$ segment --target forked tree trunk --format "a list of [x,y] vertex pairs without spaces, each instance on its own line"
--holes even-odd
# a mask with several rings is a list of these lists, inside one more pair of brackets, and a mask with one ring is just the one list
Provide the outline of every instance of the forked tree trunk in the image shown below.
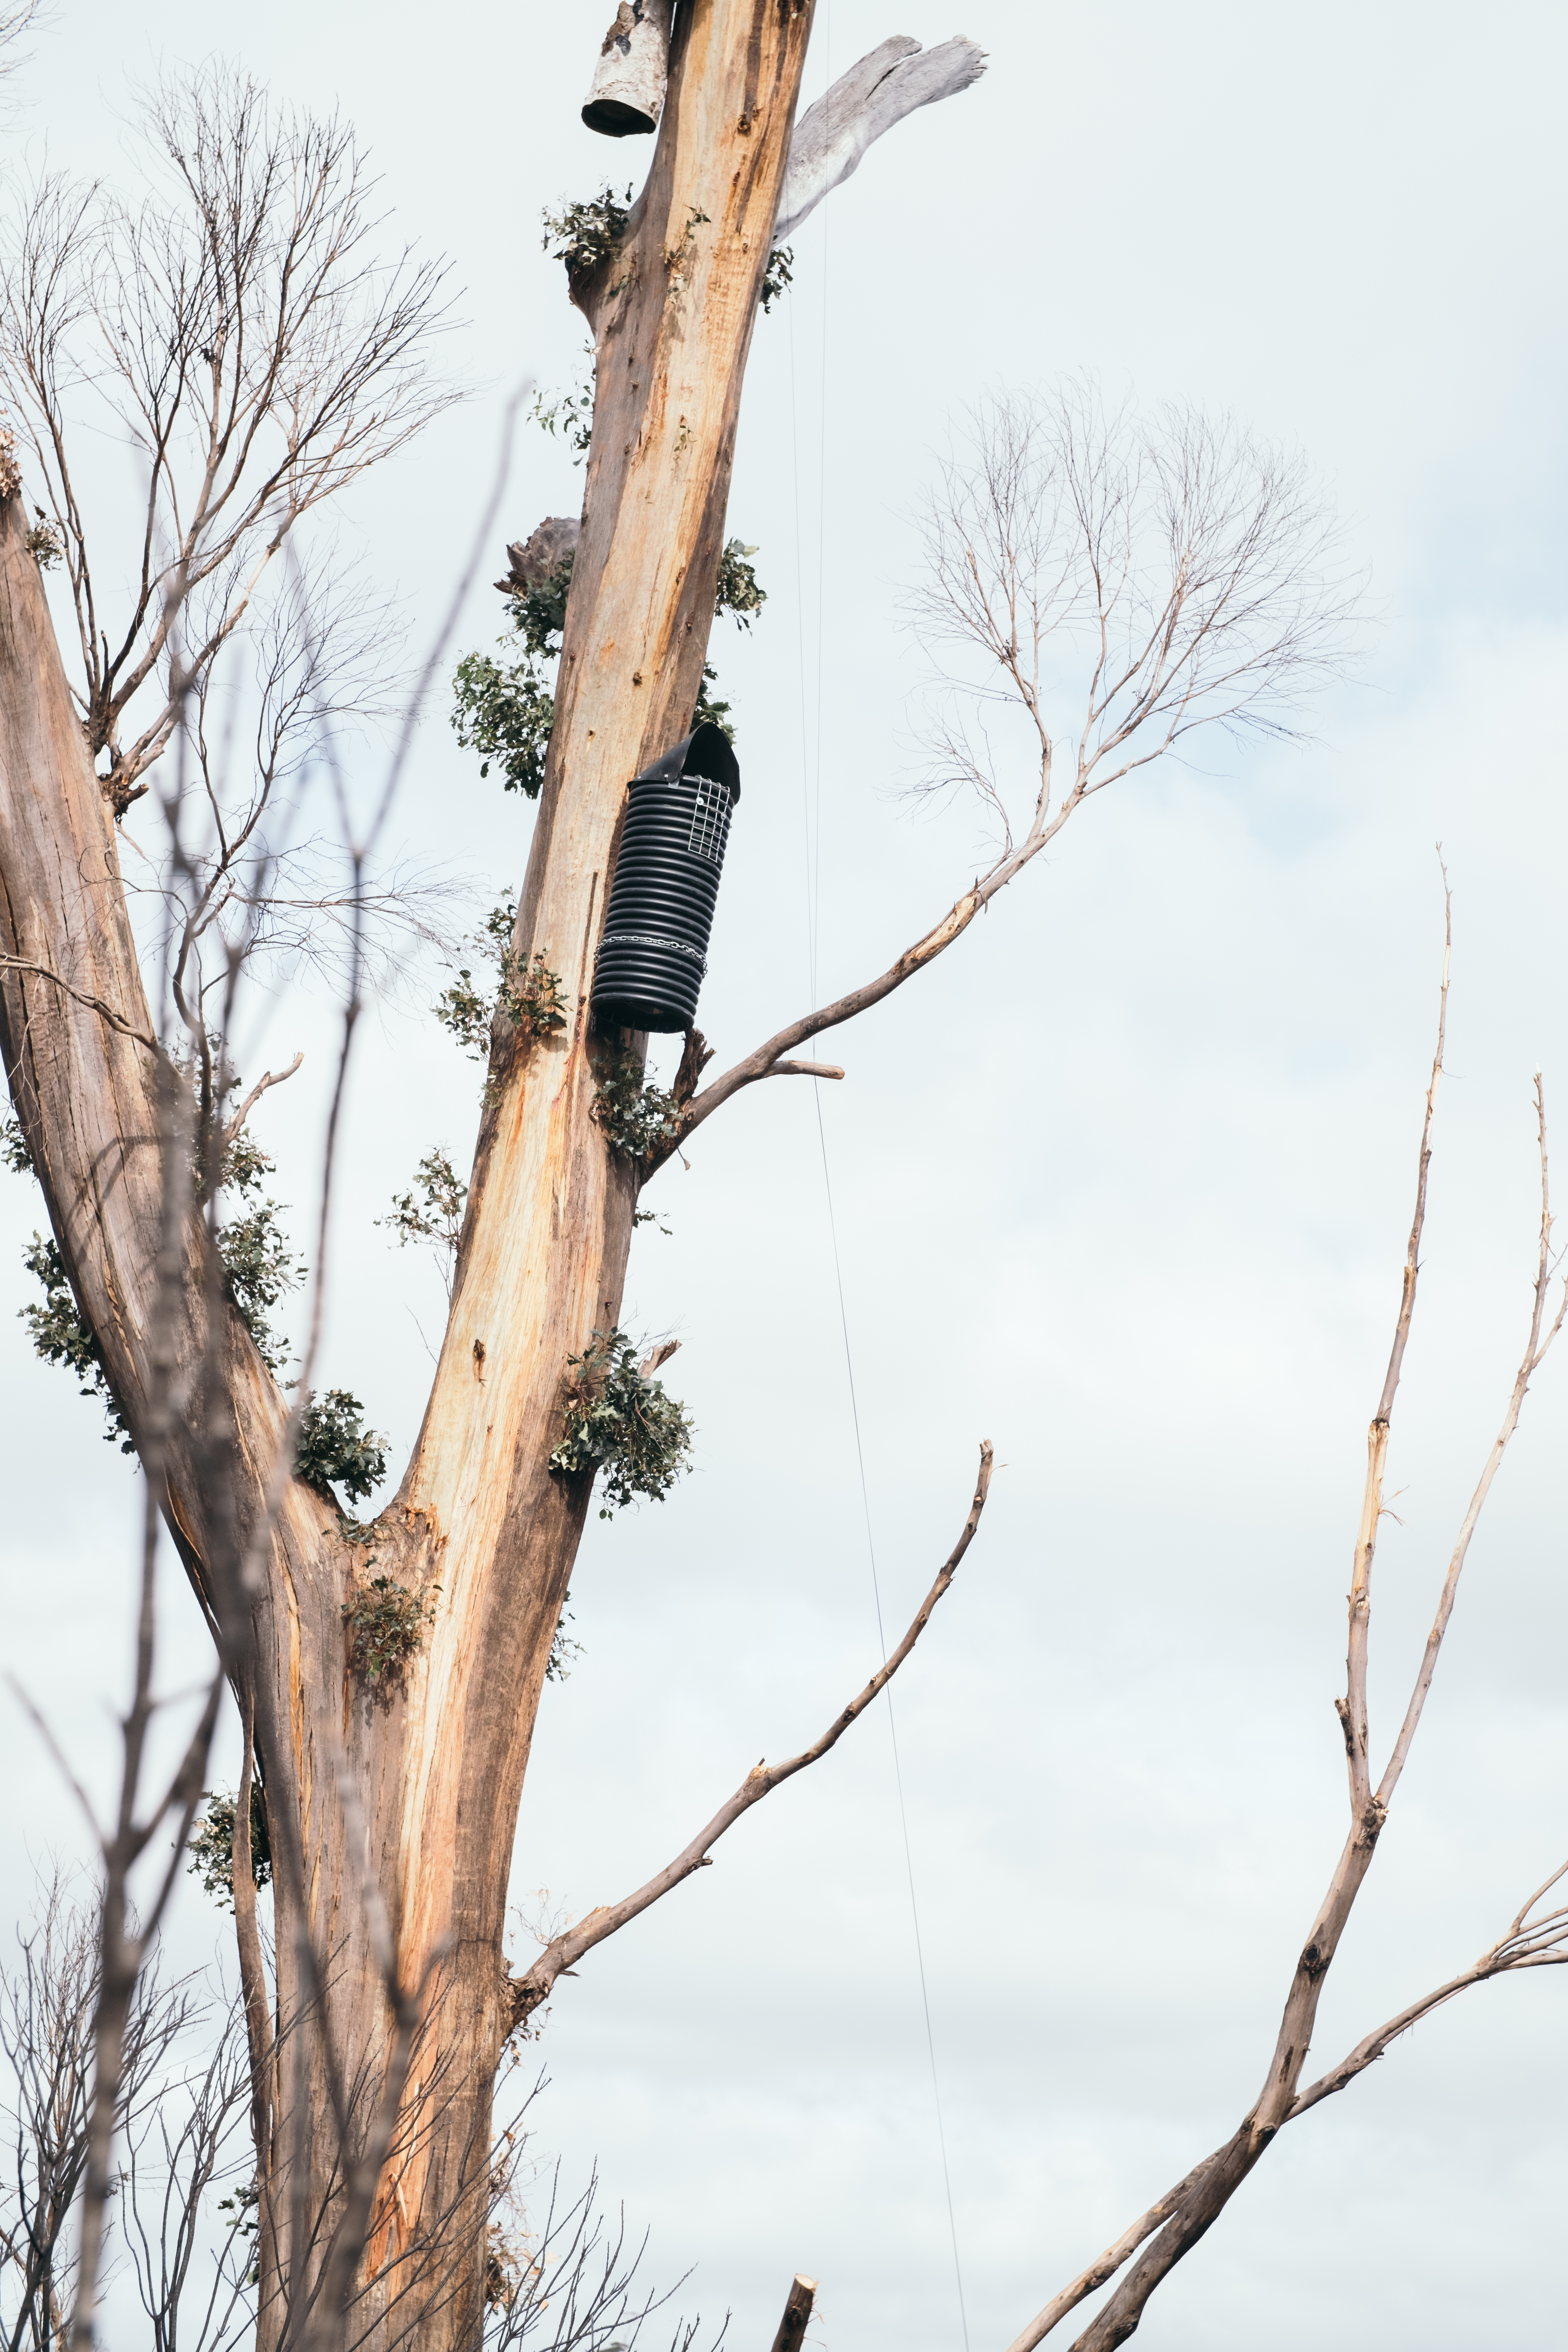
[[[554,730],[515,940],[563,976],[571,1020],[552,1040],[498,1035],[447,1330],[418,1444],[375,1543],[375,1572],[438,1590],[434,1622],[402,1688],[372,1697],[348,1675],[342,1607],[367,1558],[341,1540],[332,1511],[297,1482],[289,1488],[252,1612],[256,1739],[274,1821],[298,1822],[304,1911],[281,1869],[277,1883],[277,2002],[282,2034],[271,2090],[273,2229],[265,2250],[263,2347],[298,2339],[322,2236],[311,2203],[327,2192],[342,2158],[322,2043],[338,2053],[358,2135],[384,2078],[390,2023],[366,1885],[385,1902],[403,1984],[426,1983],[424,2021],[376,2210],[352,2336],[389,2345],[422,2305],[421,2352],[479,2339],[492,2081],[510,2010],[501,1939],[510,1858],[539,1693],[589,1501],[587,1482],[550,1474],[565,1360],[619,1316],[636,1179],[596,1127],[588,996],[629,777],[690,724],[713,607],[742,376],[777,205],[812,16],[811,0],[694,0],[680,10],[652,173],[615,263],[576,293],[597,328],[598,380],[585,511],[566,622]],[[133,1426],[142,1409],[160,1187],[151,1055],[51,982],[9,970],[0,989],[6,1066],[73,1282]],[[71,709],[16,494],[0,518],[0,948],[57,972],[143,1031],[149,1026],[110,824]],[[254,1525],[285,1406],[236,1318],[221,1351],[239,1466],[238,1518]],[[202,1492],[183,1437],[174,1447],[168,1511],[198,1591],[218,1499]],[[180,1352],[195,1364],[201,1322],[195,1244]],[[306,1935],[326,1978],[315,2010],[302,1960]]]

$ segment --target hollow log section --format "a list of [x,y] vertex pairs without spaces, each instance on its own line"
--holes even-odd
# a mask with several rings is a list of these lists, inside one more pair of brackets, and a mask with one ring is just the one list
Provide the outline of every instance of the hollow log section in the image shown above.
[[[253,1614],[251,1664],[236,1666],[272,1807],[298,1819],[306,1868],[302,1920],[281,1873],[277,1886],[277,2008],[285,2027],[302,2017],[301,1928],[326,1967],[323,2014],[344,2080],[373,2099],[387,2050],[388,2002],[374,1957],[361,1857],[352,1854],[336,1777],[344,1770],[363,1816],[363,1862],[387,1906],[405,1987],[443,1953],[376,2212],[353,2336],[371,2347],[407,2327],[408,2308],[384,2315],[417,2270],[432,2300],[413,2340],[425,2351],[479,2340],[491,2088],[510,2009],[502,1940],[507,1875],[536,1706],[588,1503],[588,1481],[551,1475],[563,1363],[619,1316],[636,1181],[595,1126],[587,996],[629,776],[690,726],[715,595],[741,391],[812,22],[812,0],[697,0],[682,13],[650,175],[614,262],[572,292],[595,327],[599,367],[585,509],[564,634],[554,730],[515,937],[566,979],[570,1027],[544,1044],[498,1031],[446,1339],[413,1461],[378,1530],[377,1571],[439,1590],[434,1623],[404,1687],[373,1706],[348,1677],[342,1610],[364,1556],[342,1542],[333,1511],[298,1482],[287,1489]],[[144,1401],[160,1188],[151,1055],[47,979],[5,969],[0,988],[6,1071],[71,1281],[133,1429]],[[117,1008],[133,1029],[151,1024],[121,886],[116,837],[84,749],[16,491],[0,504],[0,948]],[[256,1525],[286,1405],[237,1318],[231,1316],[221,1359],[243,1471],[238,1516]],[[317,2016],[302,2086],[287,2034],[271,2087],[273,2150],[309,2147],[318,2196],[339,2158]],[[166,1511],[198,1593],[214,1520],[177,1433]],[[263,2352],[282,2338],[293,2179],[274,2201],[279,2270],[264,2281]],[[187,1373],[199,1360],[201,1306],[195,1241],[180,1356]],[[315,2252],[295,2266],[292,2341]]]

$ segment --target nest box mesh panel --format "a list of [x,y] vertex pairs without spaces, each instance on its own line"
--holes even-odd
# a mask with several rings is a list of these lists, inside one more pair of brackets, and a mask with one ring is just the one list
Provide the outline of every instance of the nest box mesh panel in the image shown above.
[[728,740],[717,727],[705,723],[634,779],[595,971],[591,1004],[600,1031],[620,1026],[660,1033],[682,1032],[694,1022],[732,809],[740,793],[739,769]]
[[697,791],[688,845],[689,852],[720,868],[722,864],[732,803],[729,788],[707,777],[693,777]]

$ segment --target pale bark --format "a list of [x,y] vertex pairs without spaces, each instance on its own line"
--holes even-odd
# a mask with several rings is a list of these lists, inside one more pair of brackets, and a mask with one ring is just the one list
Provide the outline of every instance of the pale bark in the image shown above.
[[670,28],[670,0],[622,0],[601,47],[588,99],[582,110],[583,121],[590,128],[614,137],[644,134],[654,131],[662,110],[667,80]]
[[[356,2287],[355,2340],[387,2341],[426,2303],[421,2347],[473,2342],[479,2326],[491,2083],[510,2009],[501,1944],[508,1865],[536,1706],[588,1502],[588,1480],[551,1474],[564,1363],[619,1315],[637,1178],[595,1127],[588,991],[628,777],[690,725],[713,606],[742,383],[812,17],[809,0],[684,10],[652,169],[613,272],[581,295],[598,329],[597,409],[548,767],[515,940],[567,976],[572,1023],[547,1044],[499,1036],[447,1329],[423,1428],[399,1495],[378,1524],[377,1569],[411,1586],[439,1585],[437,1619],[402,1687],[373,1703],[348,1676],[342,1611],[356,1566],[327,1501],[287,1478],[270,1528],[266,1499],[289,1415],[237,1316],[205,1337],[207,1256],[193,1232],[175,1353],[182,1393],[216,1388],[231,1431],[234,1479],[222,1508],[261,1550],[255,1592],[222,1629],[264,1769],[276,1860],[278,2039],[262,2345],[332,2340],[356,2203],[369,2212],[370,2256]],[[114,833],[71,706],[17,495],[0,501],[0,1035],[14,1097],[70,1277],[133,1431],[144,1419],[162,1194],[150,1015],[126,914]],[[216,1624],[226,1607],[207,1572],[216,1510],[178,1422],[169,1434],[165,1505],[191,1579]]]
[[817,2282],[797,2273],[792,2284],[771,2352],[799,2352],[812,2314]]
[[795,129],[773,236],[782,245],[800,227],[826,195],[858,169],[870,145],[911,112],[971,87],[985,71],[985,53],[973,41],[960,36],[926,51],[910,37],[893,36],[858,61],[811,106]]

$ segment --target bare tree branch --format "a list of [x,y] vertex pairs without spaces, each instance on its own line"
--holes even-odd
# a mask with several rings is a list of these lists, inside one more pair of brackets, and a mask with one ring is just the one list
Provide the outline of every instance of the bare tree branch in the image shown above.
[[1116,2273],[1145,2241],[1177,2210],[1183,2200],[1197,2187],[1224,2150],[1220,2149],[1196,2166],[1142,2214],[1076,2279],[1055,2295],[1011,2343],[1007,2352],[1031,2352],[1068,2314]]
[[[163,82],[143,102],[143,129],[155,184],[136,205],[54,174],[37,184],[16,218],[1,273],[0,387],[26,434],[61,542],[85,672],[80,698],[90,752],[109,755],[102,785],[119,815],[145,791],[145,772],[170,743],[184,695],[170,664],[171,583],[179,579],[188,608],[186,667],[198,678],[244,625],[264,574],[302,517],[407,443],[457,395],[433,381],[426,354],[445,318],[442,268],[405,253],[386,265],[372,257],[374,185],[347,125],[280,110],[243,74],[215,65]],[[147,468],[137,579],[118,639],[104,624],[71,452],[83,430],[82,398],[91,393],[142,454]],[[134,722],[129,707],[149,692]]]
[[960,36],[927,51],[908,36],[893,36],[859,60],[809,108],[795,127],[773,236],[779,245],[787,240],[830,192],[857,170],[871,144],[913,110],[971,87],[985,71],[985,55],[975,43]]
[[1421,1998],[1366,2036],[1331,2071],[1297,2095],[1286,2120],[1292,2120],[1343,2088],[1384,2055],[1399,2036],[1469,1987],[1522,1969],[1568,1964],[1568,1907],[1562,1907],[1535,1922],[1529,1917],[1539,1901],[1568,1874],[1567,1863],[1544,1884],[1517,1915],[1508,1932],[1468,1969]]
[[96,994],[79,991],[61,975],[44,964],[0,952],[0,967],[33,974],[48,982],[85,1008],[100,1014],[113,1029],[156,1054],[162,1050],[156,1038],[150,1033],[138,1028]]
[[1507,1936],[1475,1965],[1359,2043],[1342,2065],[1303,2094],[1297,2091],[1326,1978],[1369,1869],[1425,1705],[1475,1527],[1517,1426],[1528,1385],[1568,1318],[1568,1282],[1554,1319],[1545,1322],[1554,1268],[1543,1091],[1539,1071],[1534,1083],[1542,1207],[1530,1329],[1501,1425],[1461,1524],[1410,1701],[1382,1780],[1372,1794],[1365,1720],[1365,1663],[1371,1571],[1388,1433],[1414,1312],[1436,1093],[1442,1069],[1451,946],[1451,909],[1445,877],[1445,937],[1437,1044],[1424,1110],[1415,1202],[1389,1367],[1369,1435],[1369,1470],[1356,1545],[1345,1699],[1337,1702],[1350,1761],[1350,1825],[1345,1845],[1295,1968],[1264,2087],[1232,2137],[1037,2316],[1014,2349],[1027,2352],[1080,2300],[1153,2238],[1075,2346],[1074,2352],[1110,2352],[1135,2332],[1151,2294],[1206,2231],[1287,2121],[1353,2079],[1407,2026],[1471,1984],[1526,1965],[1556,1965],[1567,1956],[1568,1914],[1559,1911],[1531,1924],[1531,1913],[1563,1874],[1554,1874],[1517,1916]]
[[1367,1435],[1367,1467],[1361,1519],[1354,1551],[1349,1610],[1346,1696],[1335,1703],[1345,1738],[1352,1821],[1366,1819],[1372,1801],[1367,1703],[1367,1676],[1372,1569],[1383,1508],[1384,1482],[1392,1415],[1412,1323],[1419,1270],[1419,1254],[1426,1207],[1432,1135],[1438,1088],[1442,1074],[1452,949],[1452,897],[1444,868],[1445,936],[1440,982],[1437,1035],[1425,1107],[1419,1150],[1415,1210],[1406,1250],[1400,1306],[1383,1391]]
[[720,1811],[679,1855],[640,1888],[614,1906],[597,1907],[571,1929],[554,1938],[521,1979],[512,1979],[513,2028],[547,1998],[559,1977],[572,1969],[575,1962],[708,1863],[710,1848],[741,1816],[787,1780],[824,1757],[884,1688],[908,1657],[956,1572],[978,1528],[994,1470],[991,1442],[982,1441],[978,1479],[963,1530],[896,1651],[815,1744],[793,1758],[771,1767],[761,1760]]
[[[1053,841],[1085,799],[1172,751],[1198,728],[1290,738],[1304,698],[1344,669],[1359,587],[1339,562],[1337,528],[1302,465],[1195,411],[1169,405],[1145,417],[1106,410],[1093,383],[1070,384],[1054,394],[994,400],[973,414],[967,444],[950,457],[924,519],[924,583],[907,606],[915,635],[934,664],[926,730],[933,761],[922,791],[973,791],[1002,834],[995,858],[940,920],[879,976],[788,1025],[683,1105],[679,1132],[647,1164],[648,1173],[739,1089],[772,1074],[792,1049],[876,1004],[950,948],[982,909]],[[1032,799],[1017,836],[987,743],[972,741],[968,711],[982,724],[990,710],[1023,730]],[[1060,805],[1053,805],[1053,772],[1061,741],[1072,742],[1072,772]],[[1071,730],[1047,715],[1077,690],[1079,714]],[[955,648],[967,667],[952,674],[945,658]]]
[[[1384,2055],[1399,2036],[1469,1987],[1525,1968],[1568,1964],[1568,1907],[1531,1923],[1529,1916],[1542,1897],[1568,1874],[1566,1863],[1523,1906],[1506,1934],[1468,1969],[1421,1998],[1366,2036],[1334,2068],[1296,2096],[1284,2120],[1290,2123],[1343,2088]],[[1222,2147],[1204,2160],[1163,2195],[1078,2278],[1051,2299],[1008,2347],[1008,2352],[1031,2352],[1081,2302],[1110,2279],[1198,2187],[1225,2151]]]
[[1541,1211],[1537,1270],[1530,1338],[1500,1427],[1465,1514],[1450,1559],[1436,1613],[1404,1718],[1373,1802],[1381,1818],[1385,1816],[1420,1723],[1476,1526],[1519,1420],[1529,1382],[1560,1333],[1568,1312],[1568,1279],[1556,1315],[1542,1335],[1542,1328],[1554,1265],[1543,1087],[1539,1068],[1534,1080],[1541,1178]]
[[222,1145],[226,1148],[234,1142],[244,1127],[250,1112],[267,1090],[286,1081],[298,1072],[304,1059],[303,1051],[299,1051],[290,1063],[279,1072],[267,1071],[244,1098],[234,1117],[224,1125],[221,1133]]

